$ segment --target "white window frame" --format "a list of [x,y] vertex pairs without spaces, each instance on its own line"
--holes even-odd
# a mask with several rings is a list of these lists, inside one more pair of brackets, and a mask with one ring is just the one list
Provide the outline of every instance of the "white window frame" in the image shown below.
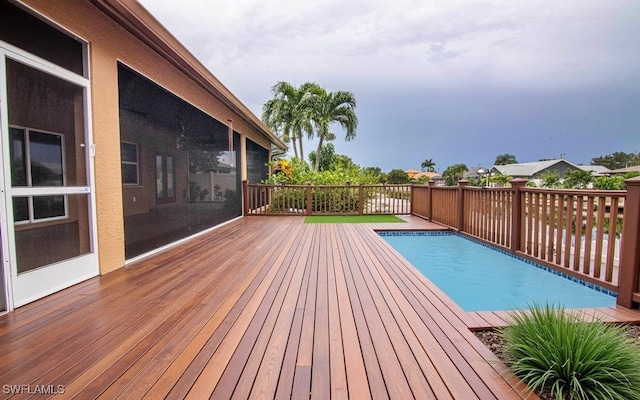
[[139,160],[140,162],[139,146],[137,143],[126,141],[121,140],[120,143],[129,144],[134,146],[136,151],[136,162],[130,161],[126,161],[122,160],[122,154],[121,157],[121,165],[136,165],[136,183],[128,183],[122,182],[123,186],[140,186],[140,169]]
[[[12,125],[8,127],[15,129],[19,129],[24,131],[24,155],[25,169],[27,174],[26,178],[27,182],[27,187],[32,188],[31,154],[30,147],[30,136],[29,134],[31,131],[44,134],[60,137],[61,149],[62,175],[63,182],[62,187],[66,186],[67,179],[66,174],[65,136],[59,133],[38,129],[29,128],[24,126]],[[67,195],[64,195],[64,215],[52,217],[40,218],[35,218],[35,213],[33,201],[34,197],[43,197],[30,195],[25,197],[28,199],[28,220],[14,221],[14,225],[23,225],[41,223],[59,220],[68,219],[68,199]]]

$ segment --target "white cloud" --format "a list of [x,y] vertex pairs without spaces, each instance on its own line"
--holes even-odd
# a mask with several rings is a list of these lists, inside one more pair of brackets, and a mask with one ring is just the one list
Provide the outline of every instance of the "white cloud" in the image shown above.
[[[204,0],[142,0],[143,4],[228,87],[259,116],[263,102],[270,97],[269,88],[281,79],[296,84],[314,80],[330,90],[353,90],[358,100],[362,126],[374,131],[378,125],[369,120],[386,108],[394,107],[418,125],[413,131],[425,131],[425,126],[438,122],[430,127],[431,134],[442,137],[460,132],[459,118],[466,117],[465,135],[471,135],[489,125],[493,134],[513,99],[525,96],[520,107],[555,112],[544,105],[561,94],[563,101],[571,102],[571,97],[623,88],[625,93],[640,92],[640,2],[636,0],[467,0],[352,0],[271,0],[218,0],[214,3]],[[595,98],[587,102],[577,101],[580,116],[596,114],[604,106]],[[630,114],[625,121],[609,121],[599,114],[598,126],[637,126],[638,118]],[[510,129],[532,132],[530,125],[537,121],[515,112],[523,120],[509,120]],[[562,127],[571,126],[571,115],[549,115],[545,129],[554,129],[554,121],[562,120]],[[573,126],[576,132],[585,131],[584,122],[576,119]],[[610,95],[606,98],[625,104],[625,97]],[[535,118],[545,118],[545,113],[538,113]],[[629,127],[621,135],[629,135]],[[447,107],[432,107],[441,103]]]
[[[276,0],[269,2],[253,0],[218,1],[213,5],[205,0],[175,1],[145,0],[145,4],[200,58],[217,74],[229,76],[235,72],[264,71],[271,76],[278,74],[289,80],[329,79],[334,75],[358,77],[365,73],[374,81],[404,82],[409,75],[422,84],[467,84],[474,81],[489,81],[495,84],[516,85],[581,85],[619,72],[615,64],[616,59],[625,58],[638,68],[640,61],[629,60],[636,44],[623,36],[626,25],[640,22],[629,14],[639,9],[634,1],[566,1],[410,1],[310,1]],[[620,18],[627,20],[624,25],[618,26]]]

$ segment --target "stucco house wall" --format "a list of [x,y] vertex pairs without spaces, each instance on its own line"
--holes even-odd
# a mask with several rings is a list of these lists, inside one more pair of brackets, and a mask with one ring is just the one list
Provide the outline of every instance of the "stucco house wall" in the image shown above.
[[[118,102],[118,63],[120,62],[211,116],[225,124],[232,120],[233,129],[241,134],[241,149],[244,155],[245,141],[247,137],[269,150],[272,139],[267,132],[258,130],[256,121],[246,115],[246,108],[225,88],[211,76],[201,72],[206,69],[194,58],[151,16],[137,2],[130,0],[106,0],[102,1],[70,0],[59,1],[43,0],[23,0],[23,4],[42,16],[88,43],[89,77],[91,84],[90,106],[92,135],[96,147],[95,156],[95,189],[100,273],[103,274],[123,266],[125,261],[124,247],[123,204],[120,151],[120,126]],[[158,36],[152,41],[158,49],[154,50],[134,33],[137,29],[147,36],[151,30]],[[129,21],[139,19],[137,28],[135,20],[126,27],[112,18],[121,14]],[[242,178],[246,178],[246,166],[244,162],[241,168]],[[165,54],[161,54],[161,47],[165,45]],[[212,94],[216,89],[223,94]],[[188,75],[184,69],[191,71]]]

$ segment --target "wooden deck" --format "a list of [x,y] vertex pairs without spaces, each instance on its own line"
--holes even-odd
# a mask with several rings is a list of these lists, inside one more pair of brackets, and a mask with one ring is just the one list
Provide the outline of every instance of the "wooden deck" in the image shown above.
[[65,398],[188,398],[369,399],[507,399],[528,398],[524,389],[468,328],[482,325],[480,316],[463,312],[375,234],[374,229],[441,229],[436,225],[407,216],[408,224],[303,224],[303,217],[254,217],[240,219],[171,249],[104,276],[83,283],[23,307],[0,318],[0,398],[11,398],[10,387],[22,392],[12,397],[21,400],[30,394],[16,385],[55,385],[63,385]]

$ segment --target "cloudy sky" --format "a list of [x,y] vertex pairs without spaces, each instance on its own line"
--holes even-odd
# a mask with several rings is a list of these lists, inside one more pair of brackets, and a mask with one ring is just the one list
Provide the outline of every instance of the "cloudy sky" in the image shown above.
[[[387,171],[393,168],[419,168],[424,159],[433,159],[439,171],[453,164],[492,166],[497,154],[512,153],[520,163],[562,157],[579,164],[588,164],[592,157],[617,151],[640,152],[640,0],[339,0],[139,0],[142,4],[259,117],[273,85],[282,80],[298,85],[311,80],[331,91],[343,90],[355,93],[359,123],[356,140],[344,142],[344,132],[336,126],[336,152],[347,155],[362,166],[378,166]],[[314,145],[306,144],[305,152]]]

